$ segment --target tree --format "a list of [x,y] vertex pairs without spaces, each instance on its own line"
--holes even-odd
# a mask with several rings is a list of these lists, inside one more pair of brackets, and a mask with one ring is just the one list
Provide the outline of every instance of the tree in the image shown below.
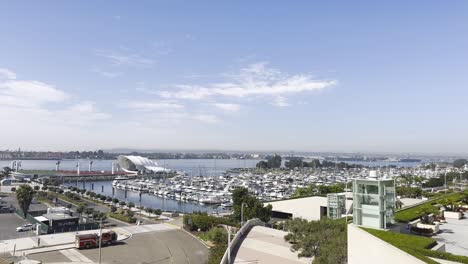
[[117,208],[113,205],[111,205],[110,210],[113,214],[114,213],[117,211]]
[[460,197],[460,200],[466,205],[468,205],[468,191],[467,193],[466,191],[462,193]]
[[16,191],[16,196],[19,206],[25,215],[28,213],[29,207],[33,198],[34,194],[34,190],[28,185],[22,184]]
[[303,162],[301,158],[290,158],[290,160],[285,163],[285,167],[290,168],[288,169],[300,168],[304,167],[304,166]]
[[256,164],[256,168],[263,169],[268,169],[269,167],[267,162],[265,161],[260,161]]
[[157,209],[153,210],[154,214],[158,215],[159,217],[162,213],[162,210],[160,209]]
[[93,208],[88,207],[84,209],[84,214],[89,215],[93,214],[94,210]]
[[10,176],[12,170],[11,168],[6,166],[7,167],[3,167],[2,170],[1,175],[2,177],[6,177]]
[[80,204],[76,209],[76,213],[80,214],[81,217],[81,214],[85,211],[86,207],[84,204]]
[[236,188],[233,192],[233,202],[234,218],[239,221],[241,220],[242,206],[243,202],[245,204],[243,210],[244,216],[244,220],[252,219],[254,218],[258,218],[264,222],[268,222],[271,216],[272,205],[265,206],[254,196],[248,194],[248,190],[245,188]]
[[133,202],[129,202],[128,205],[128,206],[130,209],[136,206],[135,205]]
[[268,162],[268,167],[271,168],[279,168],[281,167],[281,163],[282,161],[281,156],[280,156],[276,154],[274,156],[268,159],[267,164]]
[[40,189],[40,187],[36,185],[35,187],[34,185],[34,191],[39,191]]
[[153,213],[153,209],[148,207],[146,208],[145,209],[145,213],[146,211],[149,215],[150,218],[152,213]]
[[347,237],[346,225],[342,219],[336,220],[330,220],[326,218],[318,221],[310,221],[298,218],[286,221],[286,227],[289,233],[285,236],[285,240],[292,243],[291,249],[296,252],[298,252],[298,257],[315,257],[313,264],[321,263],[319,264],[331,263],[344,264],[347,260]]
[[466,159],[458,159],[454,161],[453,162],[452,164],[454,167],[461,168],[465,165],[468,164],[468,160]]

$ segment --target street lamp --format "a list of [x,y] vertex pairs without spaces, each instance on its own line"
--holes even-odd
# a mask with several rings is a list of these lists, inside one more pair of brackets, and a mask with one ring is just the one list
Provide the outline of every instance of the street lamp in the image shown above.
[[228,257],[228,264],[232,263],[231,262],[231,227],[229,226],[227,227],[228,239],[228,245],[227,249]]
[[99,241],[99,256],[98,263],[101,264],[101,260],[102,254],[101,250],[102,248],[102,218],[101,216],[100,222]]
[[447,192],[447,171],[445,171],[445,195]]
[[247,208],[248,207],[246,203],[244,202],[242,202],[241,207],[241,227],[243,226],[244,220],[243,212],[244,210],[244,204]]

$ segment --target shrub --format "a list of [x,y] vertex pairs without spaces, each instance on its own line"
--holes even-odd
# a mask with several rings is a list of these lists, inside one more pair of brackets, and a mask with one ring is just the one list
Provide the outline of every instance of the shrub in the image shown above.
[[113,214],[114,213],[118,210],[117,209],[116,207],[112,205],[110,208],[110,210]]
[[114,218],[118,220],[123,221],[129,223],[134,223],[136,222],[136,218],[127,216],[128,215],[124,215],[115,213],[109,213],[109,217]]
[[220,224],[232,225],[236,225],[234,222],[226,218],[220,217],[210,216],[205,213],[195,213],[193,214],[185,214],[183,218],[184,227],[185,226],[187,226],[190,230],[194,231],[200,229],[200,231],[206,231]]

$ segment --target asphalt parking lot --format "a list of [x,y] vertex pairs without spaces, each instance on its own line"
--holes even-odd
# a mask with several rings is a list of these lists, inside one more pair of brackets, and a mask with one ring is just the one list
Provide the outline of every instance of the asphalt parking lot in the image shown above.
[[[135,235],[129,239],[118,244],[102,248],[102,263],[153,263],[170,264],[168,263],[184,264],[188,263],[193,264],[205,264],[208,258],[208,249],[197,240],[181,230],[170,230],[172,231],[155,232]],[[59,259],[62,261],[69,256],[67,262],[71,262],[74,257],[83,260],[87,259],[98,262],[98,249],[80,250],[72,249],[65,251],[58,251],[62,254],[57,256],[57,251],[39,254],[29,255],[30,259],[38,260],[44,263],[55,262]]]
[[17,233],[16,228],[25,224],[29,223],[18,216],[14,213],[6,213],[4,214],[0,214],[0,240],[12,239],[32,236],[35,235],[33,231],[18,232]]

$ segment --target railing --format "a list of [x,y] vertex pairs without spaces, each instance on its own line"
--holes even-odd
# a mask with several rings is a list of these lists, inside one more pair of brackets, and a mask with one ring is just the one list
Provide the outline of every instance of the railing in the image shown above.
[[[229,263],[228,262],[228,258],[230,252],[232,254],[233,250],[237,245],[241,239],[253,226],[264,226],[265,224],[264,222],[258,219],[251,219],[246,222],[238,231],[232,240],[230,244],[230,248],[227,248],[220,263],[221,264],[231,264]],[[232,258],[231,261],[232,263]]]

